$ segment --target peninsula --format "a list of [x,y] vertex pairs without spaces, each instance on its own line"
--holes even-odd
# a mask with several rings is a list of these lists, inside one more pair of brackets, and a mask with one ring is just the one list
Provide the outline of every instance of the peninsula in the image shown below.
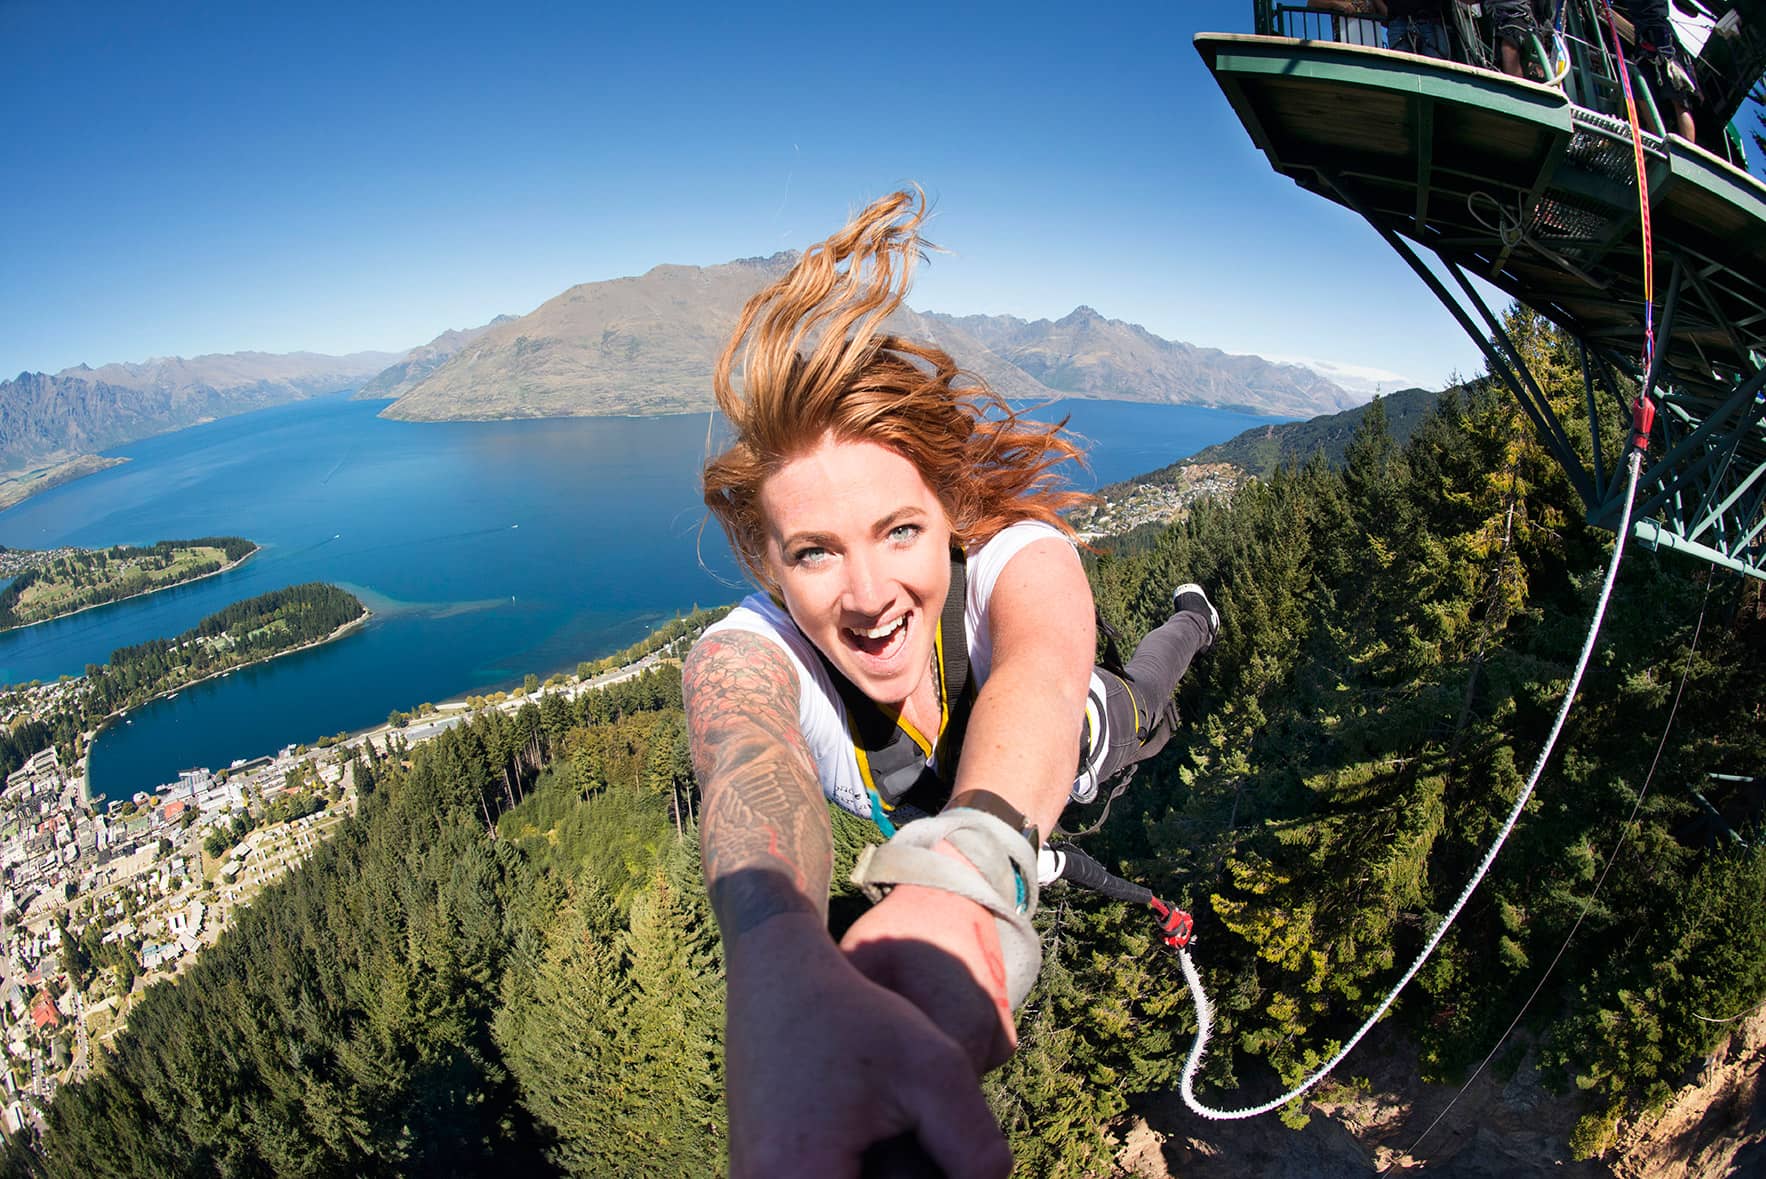
[[0,548],[0,577],[14,577],[0,594],[0,631],[37,624],[103,605],[187,583],[233,569],[259,551],[257,544],[239,537],[212,537],[190,540],[165,540],[144,548],[122,545],[101,549],[64,548],[42,551]]
[[12,472],[0,472],[0,512],[32,496],[69,482],[127,462],[124,457],[106,457],[93,454],[82,454],[68,459],[50,458],[33,468]]
[[89,665],[85,676],[0,693],[0,715],[14,736],[25,731],[36,737],[0,760],[0,770],[10,771],[9,760],[21,760],[48,745],[56,746],[65,765],[77,764],[102,726],[134,707],[243,666],[330,641],[365,623],[371,614],[354,595],[326,583],[309,583],[273,591],[226,607],[180,635],[117,649],[106,665]]

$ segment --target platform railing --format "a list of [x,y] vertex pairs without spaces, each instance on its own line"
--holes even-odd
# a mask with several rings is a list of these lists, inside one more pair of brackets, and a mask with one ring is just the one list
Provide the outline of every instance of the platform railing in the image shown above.
[[1304,4],[1286,4],[1268,0],[1255,0],[1257,33],[1304,40],[1329,41],[1375,47],[1384,47],[1382,22],[1370,15],[1360,16],[1344,15],[1311,8]]
[[[1568,54],[1569,68],[1560,81],[1568,98],[1577,105],[1624,121],[1627,116],[1616,59],[1597,0],[1566,0],[1561,39],[1548,26],[1521,48],[1523,62],[1536,78],[1556,78],[1560,70],[1557,54]],[[1371,15],[1347,14],[1273,0],[1253,0],[1255,29],[1258,34],[1377,47],[1385,46],[1383,22]],[[1458,62],[1492,70],[1499,59],[1492,26],[1483,4],[1449,0],[1452,7],[1448,34]],[[1625,62],[1638,105],[1641,129],[1659,137],[1666,128],[1652,90],[1634,61]]]

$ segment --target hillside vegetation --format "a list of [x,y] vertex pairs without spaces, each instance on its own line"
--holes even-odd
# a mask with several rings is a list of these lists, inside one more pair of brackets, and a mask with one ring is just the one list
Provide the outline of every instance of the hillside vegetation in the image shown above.
[[[286,883],[266,893],[179,984],[151,991],[93,1080],[63,1089],[31,1154],[15,1143],[8,1166],[50,1175],[503,1172],[682,1176],[722,1171],[720,955],[700,882],[678,673],[669,669],[569,703],[554,695],[509,717],[491,710],[406,756],[397,748],[357,762],[360,814]],[[1174,583],[1201,580],[1222,609],[1222,636],[1182,686],[1187,730],[1139,774],[1090,850],[1195,911],[1198,960],[1219,1012],[1201,1088],[1224,1104],[1259,1101],[1308,1070],[1363,1019],[1461,888],[1540,747],[1583,635],[1612,536],[1583,526],[1573,497],[1510,403],[1479,385],[1435,412],[1401,448],[1377,409],[1366,416],[1339,473],[1316,461],[1205,504],[1134,552],[1105,553],[1091,570],[1102,612],[1131,639],[1165,618]],[[1714,1020],[1766,1000],[1766,846],[1758,840],[1762,795],[1750,780],[1766,757],[1766,611],[1757,585],[1637,548],[1628,557],[1580,702],[1534,802],[1491,876],[1393,1014],[1433,1078],[1463,1077],[1546,978],[1499,1069],[1533,1053],[1551,1083],[1583,1096],[1578,1152],[1604,1150],[1619,1119],[1647,1111],[1725,1032]],[[1195,1022],[1181,981],[1142,912],[1055,888],[1041,913],[1048,963],[1021,1017],[1021,1051],[986,1084],[1026,1176],[1107,1174],[1106,1126],[1138,1096],[1173,1088]],[[1516,317],[1509,326],[1559,394],[1579,397],[1567,347],[1540,322]],[[836,816],[842,861],[869,835]]]
[[[1129,485],[1174,483],[1181,468],[1226,462],[1260,478],[1268,478],[1284,465],[1302,465],[1316,454],[1336,468],[1344,463],[1350,446],[1372,403],[1332,414],[1249,429],[1224,442],[1210,446],[1181,461],[1128,480]],[[1435,410],[1441,394],[1414,387],[1378,399],[1389,434],[1395,443],[1402,446]]]

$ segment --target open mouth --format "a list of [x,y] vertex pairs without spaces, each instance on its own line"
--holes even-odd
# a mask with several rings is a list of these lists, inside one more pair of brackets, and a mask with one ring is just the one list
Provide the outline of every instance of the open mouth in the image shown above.
[[873,659],[886,660],[896,654],[905,643],[910,629],[911,612],[871,628],[842,628],[842,633],[850,646],[863,655]]

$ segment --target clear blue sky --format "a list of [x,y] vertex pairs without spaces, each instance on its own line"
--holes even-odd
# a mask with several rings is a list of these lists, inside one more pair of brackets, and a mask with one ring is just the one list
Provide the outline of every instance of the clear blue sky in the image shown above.
[[1276,177],[1248,140],[1189,43],[1197,29],[1248,30],[1250,0],[1148,4],[718,5],[474,4],[0,1],[0,175],[0,374],[203,352],[404,350],[443,331],[529,310],[574,283],[640,273],[661,262],[708,264],[804,245],[837,227],[853,207],[908,180],[922,184],[937,204],[931,239],[954,251],[923,270],[912,302],[930,310],[1058,318],[1081,302],[1169,337],[1232,350],[1370,366],[1429,384],[1479,368],[1473,348],[1411,275],[1360,221]]

